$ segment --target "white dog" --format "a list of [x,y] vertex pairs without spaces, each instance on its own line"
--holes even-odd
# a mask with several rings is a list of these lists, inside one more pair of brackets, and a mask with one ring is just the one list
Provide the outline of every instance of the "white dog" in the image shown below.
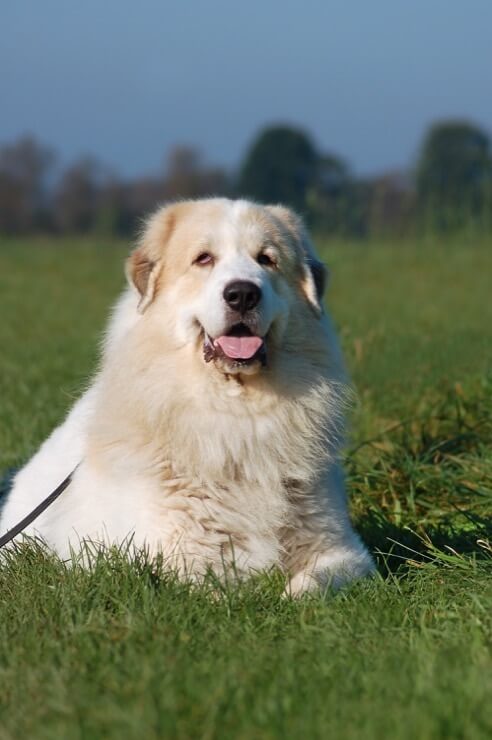
[[287,208],[222,199],[182,202],[162,208],[149,220],[140,244],[127,261],[129,287],[117,302],[106,335],[100,371],[90,387],[15,480],[0,523],[1,532],[18,523],[76,467],[71,485],[24,533],[41,537],[65,559],[86,540],[106,545],[126,543],[162,555],[169,566],[183,575],[199,578],[210,568],[219,574],[231,567],[240,576],[275,565],[289,575],[293,595],[319,585],[338,585],[373,571],[373,562],[350,524],[338,455],[342,438],[344,374],[338,345],[321,303],[325,275],[299,219]]

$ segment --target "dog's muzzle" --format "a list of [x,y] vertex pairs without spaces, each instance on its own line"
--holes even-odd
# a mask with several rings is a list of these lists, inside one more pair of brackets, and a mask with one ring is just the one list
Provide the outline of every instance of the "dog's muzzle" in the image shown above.
[[204,358],[206,362],[221,359],[236,367],[250,365],[256,362],[266,365],[266,343],[264,338],[254,334],[250,328],[243,322],[239,322],[231,327],[227,333],[213,339],[205,332],[203,346]]

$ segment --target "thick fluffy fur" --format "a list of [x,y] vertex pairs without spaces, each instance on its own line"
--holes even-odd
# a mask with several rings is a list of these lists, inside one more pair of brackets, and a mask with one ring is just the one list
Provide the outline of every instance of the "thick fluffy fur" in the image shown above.
[[[338,345],[327,316],[321,308],[322,271],[299,219],[290,210],[222,199],[178,203],[161,209],[149,220],[139,246],[126,264],[130,285],[116,305],[107,330],[101,368],[92,385],[17,477],[0,522],[3,532],[27,514],[78,464],[71,486],[25,533],[39,535],[65,559],[84,540],[106,544],[127,542],[162,555],[169,566],[188,576],[201,577],[210,567],[220,574],[232,566],[241,575],[277,565],[290,575],[290,592],[298,594],[319,584],[336,586],[372,571],[373,562],[350,524],[338,456],[342,435],[345,378]],[[233,363],[221,356],[205,362],[203,341],[225,334],[232,319],[223,298],[224,286],[237,279],[251,281],[261,289],[261,300],[251,321],[256,334],[265,338],[268,362]]]

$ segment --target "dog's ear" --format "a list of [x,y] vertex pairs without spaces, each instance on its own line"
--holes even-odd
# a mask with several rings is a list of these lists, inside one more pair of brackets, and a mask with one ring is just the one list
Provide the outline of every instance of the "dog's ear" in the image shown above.
[[128,281],[136,288],[140,296],[138,307],[138,312],[143,313],[155,296],[158,271],[156,262],[152,260],[146,250],[145,246],[140,246],[129,257],[126,264],[126,273]]
[[324,264],[318,259],[314,248],[302,219],[291,210],[283,206],[276,205],[267,207],[274,217],[280,221],[301,248],[303,260],[301,271],[301,288],[310,305],[317,316],[321,316],[323,309],[323,298],[328,280],[328,271]]
[[138,291],[140,298],[138,305],[138,312],[143,313],[153,300],[156,293],[166,245],[175,227],[177,206],[173,205],[159,209],[147,222],[142,233],[139,245],[131,254],[127,260],[125,269],[128,282]]
[[301,283],[304,292],[310,304],[319,317],[323,311],[323,299],[328,279],[328,271],[324,264],[319,261],[315,256],[308,256],[304,268],[304,275]]

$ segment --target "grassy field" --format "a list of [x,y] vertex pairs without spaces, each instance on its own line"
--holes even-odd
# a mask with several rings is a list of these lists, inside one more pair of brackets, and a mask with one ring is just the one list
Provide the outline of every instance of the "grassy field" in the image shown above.
[[[293,601],[282,598],[283,581],[278,573],[267,574],[239,587],[208,584],[198,591],[155,573],[145,558],[130,566],[118,555],[100,561],[91,572],[69,569],[32,546],[23,548],[0,567],[0,738],[337,738],[491,738],[492,729],[492,244],[429,244],[368,245],[327,244],[323,254],[333,271],[328,301],[341,334],[355,386],[351,433],[346,461],[354,520],[379,562],[379,576],[336,595],[324,594]],[[107,310],[122,284],[121,262],[126,245],[51,243],[0,242],[0,474],[24,461],[69,407],[95,366],[98,342]]]

